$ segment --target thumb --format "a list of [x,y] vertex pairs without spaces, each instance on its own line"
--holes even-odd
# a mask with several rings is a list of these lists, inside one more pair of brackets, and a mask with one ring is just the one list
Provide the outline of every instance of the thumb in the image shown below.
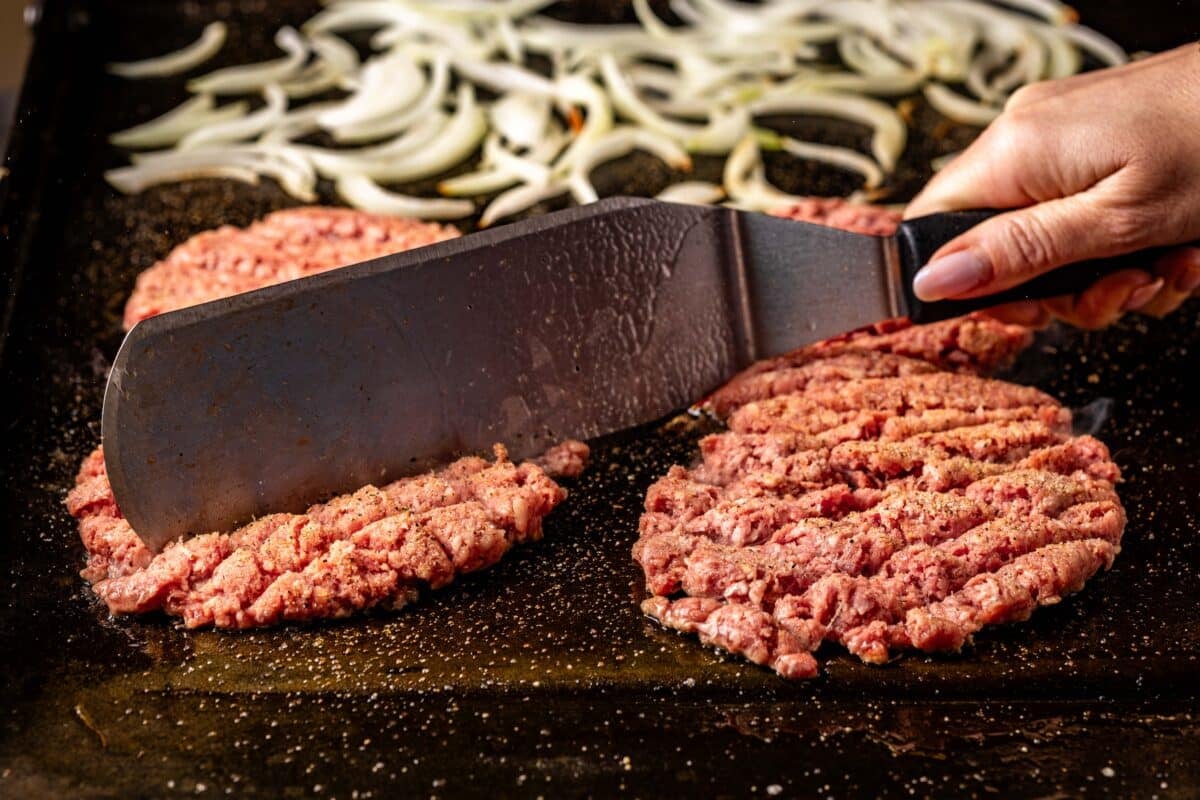
[[1129,211],[1104,202],[1101,192],[1095,190],[1045,202],[996,216],[973,228],[940,248],[914,278],[913,287],[918,297],[926,301],[953,298],[969,298],[991,294],[1025,282],[1052,269],[1074,262],[1122,254],[1137,249],[1144,230],[1133,223]]

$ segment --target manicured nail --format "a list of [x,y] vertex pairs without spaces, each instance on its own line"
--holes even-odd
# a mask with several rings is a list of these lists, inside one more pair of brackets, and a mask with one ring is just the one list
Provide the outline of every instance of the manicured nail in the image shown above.
[[991,278],[992,269],[983,257],[971,250],[962,250],[932,261],[918,271],[913,281],[913,289],[918,298],[925,301],[934,301],[957,296],[983,285]]
[[1164,285],[1164,280],[1160,278],[1151,283],[1140,287],[1132,291],[1128,296],[1122,307],[1123,311],[1131,311],[1140,308],[1148,303],[1154,298]]

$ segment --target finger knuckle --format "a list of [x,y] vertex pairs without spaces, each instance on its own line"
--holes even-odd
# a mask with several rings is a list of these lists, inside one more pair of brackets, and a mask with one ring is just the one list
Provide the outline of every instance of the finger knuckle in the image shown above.
[[1043,266],[1055,263],[1059,250],[1053,233],[1041,219],[1034,215],[1024,214],[1014,216],[1004,232],[1004,242],[1008,252],[1012,268],[1019,270],[1027,266]]
[[984,132],[988,149],[1001,158],[1011,157],[1018,153],[1025,142],[1027,136],[1024,123],[1019,111],[1007,111],[995,120]]
[[1106,237],[1115,251],[1126,252],[1138,249],[1155,228],[1153,215],[1145,209],[1134,207],[1122,207],[1113,210],[1106,214],[1104,224]]
[[1047,89],[1047,83],[1044,81],[1023,85],[1011,94],[1005,106],[1006,110],[1014,110],[1034,103],[1041,99],[1045,94]]

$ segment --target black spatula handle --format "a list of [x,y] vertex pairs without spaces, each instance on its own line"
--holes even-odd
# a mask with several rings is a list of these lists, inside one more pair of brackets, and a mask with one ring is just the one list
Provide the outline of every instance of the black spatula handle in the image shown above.
[[917,323],[937,321],[1016,300],[1041,299],[1080,292],[1102,277],[1116,271],[1129,268],[1149,269],[1164,249],[1144,250],[1116,257],[1076,263],[1052,270],[1034,279],[999,293],[970,299],[927,302],[918,299],[912,291],[912,280],[916,273],[940,247],[976,225],[1003,212],[992,210],[935,213],[903,222],[897,231],[901,268],[901,289],[911,319]]

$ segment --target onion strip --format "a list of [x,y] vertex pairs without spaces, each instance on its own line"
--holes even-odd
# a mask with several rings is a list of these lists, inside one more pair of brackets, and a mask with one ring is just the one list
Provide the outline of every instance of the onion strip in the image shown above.
[[425,92],[409,107],[400,113],[390,117],[381,117],[350,125],[335,127],[331,132],[335,140],[344,143],[355,143],[379,139],[399,133],[411,127],[419,120],[437,111],[445,98],[450,79],[449,61],[445,58],[438,58],[430,65],[430,77]]
[[400,52],[371,59],[363,66],[356,91],[339,106],[325,113],[319,120],[322,126],[329,129],[344,128],[367,121],[395,114],[410,106],[422,93],[425,87],[425,76],[413,60]]
[[701,181],[684,181],[670,185],[656,195],[656,199],[667,202],[700,205],[710,205],[718,202],[725,198],[725,191],[720,185]]
[[282,90],[276,85],[269,85],[264,92],[265,106],[240,118],[217,122],[195,129],[180,140],[178,146],[180,150],[186,150],[235,142],[256,137],[283,118],[287,105],[287,100]]
[[212,95],[202,94],[187,101],[157,118],[133,127],[111,134],[108,140],[116,146],[130,148],[164,147],[178,143],[184,136],[200,128],[240,118],[247,113],[249,106],[244,100],[216,107]]
[[349,174],[336,179],[335,188],[339,196],[353,207],[373,213],[398,216],[405,216],[438,220],[460,219],[471,215],[474,211],[474,204],[468,200],[433,199],[401,194],[385,190],[369,178],[359,174]]
[[519,178],[511,173],[498,168],[491,168],[461,175],[441,181],[437,187],[439,194],[449,197],[459,197],[491,194],[511,187],[519,182]]
[[479,228],[486,228],[500,220],[521,212],[539,203],[567,193],[568,188],[565,182],[553,182],[544,186],[522,185],[506,191],[497,196],[484,210],[479,221]]
[[822,162],[858,173],[864,178],[864,186],[869,189],[878,187],[882,183],[884,175],[878,164],[870,158],[849,148],[817,143],[801,141],[791,137],[781,137],[780,149],[802,159]]
[[786,91],[770,94],[751,104],[751,112],[756,115],[779,114],[807,114],[843,118],[873,127],[872,152],[875,159],[885,171],[890,172],[894,169],[907,140],[907,130],[903,120],[893,108],[881,102],[864,97],[830,92],[826,93],[810,93]]
[[377,174],[376,170],[410,155],[427,146],[445,130],[448,118],[444,113],[438,112],[423,119],[403,134],[389,141],[369,147],[337,150],[313,147],[300,147],[300,152],[310,160],[323,177],[335,178],[348,173]]
[[195,42],[169,54],[134,62],[110,63],[107,68],[110,73],[129,79],[171,76],[188,71],[210,59],[218,53],[226,41],[227,27],[224,22],[216,21],[207,25]]
[[276,84],[292,78],[302,67],[308,56],[308,47],[298,33],[291,27],[280,28],[275,38],[276,45],[288,54],[283,58],[249,65],[230,67],[214,71],[187,82],[187,90],[197,93],[230,94],[244,94],[256,92],[271,84]]
[[365,167],[362,173],[379,182],[402,183],[428,178],[446,171],[462,162],[476,150],[487,132],[486,116],[476,103],[474,91],[470,84],[463,83],[458,87],[458,106],[454,114],[438,136],[419,152],[412,152],[393,160],[381,161]]
[[743,209],[761,211],[793,204],[803,199],[780,191],[767,182],[756,135],[750,133],[734,148],[726,162],[723,173],[723,183],[730,199],[730,205]]
[[629,127],[620,127],[600,138],[588,149],[580,151],[572,165],[567,184],[577,203],[584,204],[597,201],[599,197],[589,178],[590,171],[600,164],[623,156],[635,149],[644,150],[659,158],[676,170],[690,171],[692,164],[690,157],[670,138],[650,131]]
[[966,124],[985,127],[1000,114],[1001,108],[975,101],[958,93],[939,83],[930,83],[924,87],[923,92],[932,107],[949,118]]

